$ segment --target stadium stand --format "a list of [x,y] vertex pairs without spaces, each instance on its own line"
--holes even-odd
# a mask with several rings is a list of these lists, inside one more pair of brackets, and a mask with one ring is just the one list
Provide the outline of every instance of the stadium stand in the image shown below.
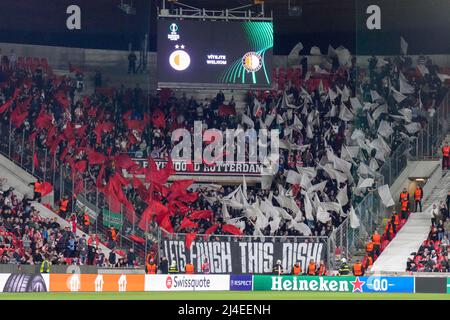
[[[429,60],[415,67],[408,56],[391,58],[372,58],[367,71],[356,73],[355,58],[336,68],[316,67],[303,77],[300,69],[278,69],[274,74],[279,90],[247,93],[245,110],[236,110],[234,100],[228,102],[221,92],[213,99],[200,102],[185,96],[177,99],[170,90],[163,90],[156,96],[146,96],[141,88],[98,88],[94,94],[85,97],[76,77],[55,75],[45,58],[19,57],[15,66],[3,58],[0,92],[0,108],[2,132],[13,132],[16,143],[29,151],[23,160],[38,173],[51,162],[54,168],[64,167],[73,190],[56,195],[60,199],[66,194],[72,203],[69,211],[73,213],[76,197],[82,194],[99,208],[107,208],[113,212],[124,211],[126,221],[141,228],[126,235],[136,243],[143,244],[143,232],[158,225],[170,233],[189,233],[217,235],[328,236],[352,212],[354,204],[375,187],[376,172],[401,142],[417,133],[431,117],[446,92],[439,76],[442,71]],[[202,121],[204,128],[231,129],[267,128],[280,130],[281,145],[280,168],[265,188],[224,186],[218,189],[202,188],[195,191],[188,190],[194,181],[183,181],[167,186],[168,179],[174,172],[170,160],[166,168],[158,170],[153,159],[168,159],[173,146],[169,136],[176,128],[185,128],[192,132],[195,120]],[[12,140],[8,135],[2,134],[2,150],[10,149]],[[149,167],[144,168],[134,163],[131,157],[148,159]],[[17,161],[21,150],[12,150],[12,158]],[[144,175],[145,186],[135,175]],[[131,180],[123,176],[124,171],[132,175]],[[98,189],[103,196],[99,199],[93,199],[98,193]]]

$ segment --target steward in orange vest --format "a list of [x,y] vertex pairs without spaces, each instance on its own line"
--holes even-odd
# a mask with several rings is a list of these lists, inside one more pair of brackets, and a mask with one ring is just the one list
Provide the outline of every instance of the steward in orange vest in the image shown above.
[[301,269],[300,263],[298,262],[293,266],[292,270],[292,274],[294,275],[298,275],[301,274],[302,270]]
[[83,216],[83,226],[82,224],[83,232],[84,232],[88,234],[89,233],[90,219],[89,215],[86,211]]
[[69,201],[67,198],[67,196],[65,196],[61,199],[59,207],[59,213],[61,216],[61,217],[65,219],[66,218],[68,209]]
[[353,274],[355,276],[363,276],[364,274],[364,269],[361,262],[358,260],[356,260],[356,262],[353,266],[353,270],[352,268]]
[[[415,208],[415,212],[421,212],[422,210],[422,203],[421,203],[423,196],[423,189],[419,186],[417,186],[415,192],[414,191]],[[420,211],[418,211],[418,209],[420,206]]]
[[36,182],[28,184],[31,185],[32,185],[34,189],[34,195],[32,200],[35,201],[41,202],[42,194],[42,187],[43,183],[38,179]]
[[373,264],[373,258],[370,256],[365,256],[365,264],[364,269],[366,269],[370,268]]
[[316,268],[317,270],[316,264],[313,259],[311,259],[309,265],[308,264],[307,274],[311,276],[314,275],[316,275]]
[[409,195],[406,188],[405,187],[401,193],[400,192],[399,202],[407,200],[406,201],[410,200],[409,199]]
[[325,276],[327,271],[326,268],[326,267],[323,261],[321,261],[317,274],[319,276]]
[[402,219],[407,219],[408,215],[408,205],[409,201],[407,200],[402,200],[401,203],[401,209]]
[[185,266],[185,273],[188,274],[194,274],[194,265],[191,263],[187,263]]
[[443,146],[442,151],[443,157],[442,166],[442,170],[445,170],[450,168],[450,147],[447,143]]
[[374,244],[374,251],[377,256],[380,254],[381,240],[381,235],[375,230],[373,235],[372,236],[372,241]]
[[366,252],[367,254],[372,256],[373,254],[374,247],[374,243],[371,241],[369,241],[366,245]]
[[152,257],[151,254],[148,254],[147,257],[147,264],[146,262],[147,272],[149,274],[156,274],[157,272],[157,266],[154,262],[153,258],[150,257]]
[[388,241],[392,240],[392,239],[395,234],[394,225],[391,221],[387,223],[385,229],[386,236]]

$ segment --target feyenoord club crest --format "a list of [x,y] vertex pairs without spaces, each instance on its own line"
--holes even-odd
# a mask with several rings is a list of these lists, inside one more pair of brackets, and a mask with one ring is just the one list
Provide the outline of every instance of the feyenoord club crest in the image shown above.
[[249,72],[255,72],[259,71],[262,67],[262,56],[255,52],[249,52],[244,55],[244,56],[242,60],[243,67]]

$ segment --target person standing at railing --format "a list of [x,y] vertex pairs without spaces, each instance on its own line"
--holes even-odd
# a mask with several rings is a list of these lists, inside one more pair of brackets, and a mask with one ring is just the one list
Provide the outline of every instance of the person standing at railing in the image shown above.
[[364,276],[364,268],[361,262],[357,259],[353,266],[352,271],[354,276]]
[[381,247],[381,235],[377,232],[379,231],[375,230],[373,235],[372,236],[372,241],[374,245],[374,253],[378,256],[379,256]]
[[275,275],[282,275],[284,273],[283,268],[281,264],[281,260],[277,260],[277,261],[274,267],[273,268],[272,274],[273,273]]
[[65,196],[60,200],[59,209],[58,214],[64,219],[66,219],[67,215],[68,208],[69,202],[68,198],[69,197]]
[[311,259],[308,265],[307,270],[307,275],[311,276],[316,275],[317,267],[317,266],[314,260],[312,259]]
[[210,272],[210,266],[207,258],[205,258],[201,268],[202,268],[202,272],[205,274],[209,274]]
[[450,147],[447,142],[446,142],[444,146],[442,148],[442,153],[443,157],[442,162],[442,170],[448,170],[450,167]]
[[185,266],[185,273],[188,274],[194,274],[194,265],[190,262],[188,262]]
[[[415,212],[422,212],[422,206],[423,190],[418,184],[414,193],[415,207]],[[418,211],[418,209],[420,206],[420,211]]]
[[321,260],[320,263],[320,265],[318,269],[317,274],[319,276],[325,276],[327,272],[327,270],[325,264],[323,260]]
[[42,184],[43,184],[41,180],[39,178],[36,182],[28,184],[31,185],[34,187],[34,195],[32,201],[38,201],[39,203],[41,202],[42,194]]
[[301,268],[300,264],[298,261],[292,268],[292,275],[300,275],[302,271]]

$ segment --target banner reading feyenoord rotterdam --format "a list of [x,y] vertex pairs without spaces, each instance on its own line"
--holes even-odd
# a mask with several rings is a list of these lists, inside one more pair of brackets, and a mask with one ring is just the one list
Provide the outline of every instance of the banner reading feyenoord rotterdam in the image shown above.
[[201,265],[207,257],[209,262],[211,273],[256,274],[271,273],[277,260],[281,260],[283,269],[290,271],[292,267],[296,262],[300,263],[303,270],[306,270],[306,267],[311,259],[319,261],[325,258],[326,249],[323,243],[315,242],[289,243],[291,242],[280,243],[266,242],[239,242],[215,241],[193,242],[190,250],[186,249],[185,240],[163,240],[162,247],[163,255],[167,257],[170,261],[175,260],[182,271],[184,271],[184,265],[188,262],[192,262],[196,271],[201,270]]

